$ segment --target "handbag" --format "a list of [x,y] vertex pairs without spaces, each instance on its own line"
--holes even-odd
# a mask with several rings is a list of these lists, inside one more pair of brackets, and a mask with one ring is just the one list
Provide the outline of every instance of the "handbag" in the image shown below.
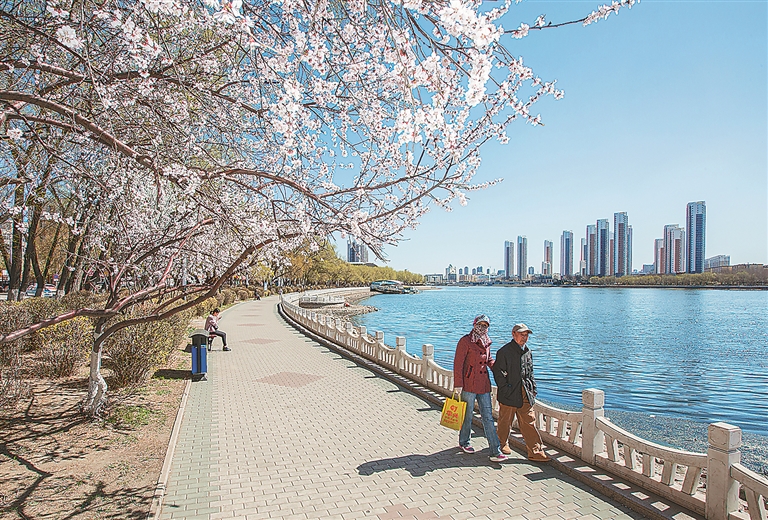
[[[452,397],[447,398],[443,406],[440,423],[441,425],[454,430],[460,430],[464,421],[466,410],[466,402],[461,400],[461,396],[455,392]],[[453,399],[454,395],[458,397],[458,399]]]

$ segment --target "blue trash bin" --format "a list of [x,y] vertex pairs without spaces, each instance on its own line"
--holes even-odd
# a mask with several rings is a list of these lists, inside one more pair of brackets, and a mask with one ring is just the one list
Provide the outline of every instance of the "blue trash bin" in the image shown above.
[[207,350],[208,332],[204,330],[197,330],[191,335],[192,341],[191,353],[192,355],[192,375],[201,375],[205,376],[207,372]]

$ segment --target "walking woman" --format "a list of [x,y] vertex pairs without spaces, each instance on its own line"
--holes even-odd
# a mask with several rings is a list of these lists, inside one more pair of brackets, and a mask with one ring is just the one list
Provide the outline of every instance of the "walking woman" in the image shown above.
[[461,338],[457,346],[454,361],[454,390],[460,393],[461,399],[467,403],[467,408],[463,424],[459,434],[459,445],[464,452],[470,454],[476,452],[470,443],[472,419],[476,399],[479,406],[484,431],[489,443],[490,458],[491,462],[500,462],[508,459],[502,452],[492,414],[491,393],[491,384],[489,374],[489,369],[494,363],[490,350],[491,341],[488,335],[490,320],[486,315],[479,315],[474,319],[472,331]]

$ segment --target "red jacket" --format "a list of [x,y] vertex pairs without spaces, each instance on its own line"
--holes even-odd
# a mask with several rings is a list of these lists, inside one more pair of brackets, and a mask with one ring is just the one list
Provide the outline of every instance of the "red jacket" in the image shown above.
[[481,344],[470,342],[470,335],[465,335],[460,340],[457,346],[454,361],[454,387],[460,387],[469,392],[479,394],[491,392],[491,384],[489,376],[489,367],[493,367],[494,361],[491,355],[490,347],[484,348]]

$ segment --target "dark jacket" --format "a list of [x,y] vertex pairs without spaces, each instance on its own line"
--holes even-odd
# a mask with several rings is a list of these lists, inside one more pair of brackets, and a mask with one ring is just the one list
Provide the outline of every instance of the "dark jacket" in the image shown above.
[[465,335],[460,340],[457,346],[454,361],[454,387],[460,387],[469,392],[479,394],[491,392],[491,385],[488,367],[493,366],[494,362],[490,352],[490,346],[485,348],[478,344],[470,341],[470,335]]
[[521,347],[513,340],[506,344],[497,351],[495,363],[492,368],[497,387],[497,398],[500,403],[508,406],[518,408],[523,406],[522,389],[524,385],[530,404],[534,404],[537,391],[533,370],[533,364],[531,351],[527,346]]

